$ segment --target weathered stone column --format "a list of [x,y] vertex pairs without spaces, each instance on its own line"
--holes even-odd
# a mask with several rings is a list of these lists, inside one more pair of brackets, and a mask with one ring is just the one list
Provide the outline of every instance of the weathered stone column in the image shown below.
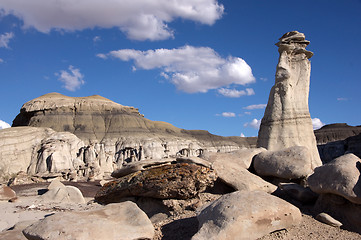
[[308,105],[310,78],[310,71],[311,67],[309,59],[313,56],[313,53],[305,49],[310,42],[306,40],[304,34],[296,31],[285,33],[276,44],[280,55],[275,77],[275,84],[272,88],[269,97],[268,103],[261,124],[258,136],[257,147],[263,147],[269,150],[279,150],[293,146],[305,146],[310,150],[312,158],[312,168],[322,165],[318,152]]

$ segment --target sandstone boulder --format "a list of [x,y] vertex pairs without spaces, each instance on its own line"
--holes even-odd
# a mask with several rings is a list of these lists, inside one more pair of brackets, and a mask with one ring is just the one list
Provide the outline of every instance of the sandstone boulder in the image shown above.
[[286,179],[295,179],[304,178],[313,172],[312,167],[312,162],[311,156],[309,151],[306,147],[302,146],[294,146],[283,150],[262,152],[256,155],[254,159],[254,168],[258,175],[263,176],[271,176]]
[[360,180],[361,162],[360,158],[359,158],[353,154],[346,154],[346,155],[339,157],[328,163],[320,167],[316,168],[314,173],[308,177],[308,183],[311,189],[315,192],[320,194],[329,193],[338,195],[343,197],[356,204],[361,204],[361,184]]
[[264,180],[260,177],[248,171],[245,167],[244,163],[241,161],[239,161],[235,158],[225,158],[220,156],[227,156],[227,154],[210,154],[208,160],[213,161],[212,166],[215,170],[220,180],[226,184],[239,191],[242,190],[254,191],[255,190],[263,191],[269,193],[274,192],[277,188],[276,186]]
[[117,239],[121,240],[144,239],[152,239],[154,234],[154,228],[149,219],[143,211],[139,209],[135,203],[129,201],[121,203],[110,204],[101,209],[88,211],[78,212],[57,213],[49,216],[35,223],[23,230],[23,232],[27,239],[34,240],[56,240],[60,239],[95,240],[101,239],[104,240],[110,240]]
[[280,56],[276,71],[275,85],[271,89],[267,106],[261,124],[258,136],[257,146],[265,148],[272,151],[279,150],[294,146],[304,146],[309,149],[311,156],[311,169],[322,165],[318,152],[308,105],[308,101],[310,80],[310,71],[311,67],[308,59],[312,57],[313,53],[305,49],[309,42],[305,38],[304,34],[296,31],[285,33],[277,44]]
[[85,203],[85,200],[80,190],[77,188],[73,186],[66,186],[63,184],[57,179],[52,181],[52,182],[48,187],[48,191],[42,195],[40,196],[40,200],[44,202],[75,203]]
[[139,196],[165,199],[169,198],[186,199],[194,197],[199,193],[205,191],[207,187],[213,186],[214,181],[217,179],[216,173],[211,169],[199,165],[186,163],[175,163],[152,168],[144,171],[139,171],[107,183],[98,191],[95,197],[95,201],[102,203],[119,202],[123,197],[135,196]]
[[254,156],[261,152],[266,151],[266,149],[262,148],[251,148],[247,149],[242,149],[226,153],[205,152],[205,153],[201,155],[201,159],[202,158],[212,163],[217,162],[230,162],[236,164],[240,167],[242,167],[246,169],[250,168],[252,161]]
[[200,212],[197,217],[199,221],[199,231],[193,236],[192,240],[201,240],[206,239],[213,240],[224,240],[257,239],[271,232],[281,229],[286,229],[301,223],[302,217],[299,209],[281,199],[266,193],[258,191],[238,191],[223,196],[209,205]]
[[17,196],[16,197],[16,192],[14,190],[7,186],[2,184],[0,184],[0,201],[7,201],[11,199],[15,199]]
[[0,239],[3,240],[27,240],[27,239],[22,232],[25,228],[32,224],[36,222],[36,220],[29,220],[27,221],[23,221],[19,222],[9,229],[4,231],[0,232]]

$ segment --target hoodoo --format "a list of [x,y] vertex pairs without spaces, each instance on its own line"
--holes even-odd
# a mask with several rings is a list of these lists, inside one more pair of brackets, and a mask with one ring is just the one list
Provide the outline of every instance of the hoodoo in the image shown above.
[[310,42],[305,39],[305,35],[296,31],[285,33],[276,44],[280,55],[275,77],[275,84],[272,88],[269,97],[268,103],[261,124],[258,136],[257,146],[265,148],[269,150],[280,150],[294,146],[304,146],[308,148],[311,154],[312,160],[312,168],[322,165],[317,148],[315,136],[309,111],[308,102],[310,79],[310,71],[311,67],[309,59],[313,56],[313,53],[305,49]]

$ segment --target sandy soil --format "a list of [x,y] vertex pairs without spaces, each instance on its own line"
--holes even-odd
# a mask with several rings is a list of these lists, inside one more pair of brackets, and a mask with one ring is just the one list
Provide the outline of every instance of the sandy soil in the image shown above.
[[[38,194],[42,192],[47,187],[48,183],[12,186],[17,193],[19,199],[15,203],[0,201],[0,231],[11,227],[17,222],[40,219],[49,214],[64,211],[78,211],[92,209],[101,207],[102,206],[91,201],[100,186],[98,182],[79,182],[77,183],[65,183],[78,187],[82,192],[89,204],[72,204],[68,205],[60,204],[37,204],[36,200]],[[260,239],[263,240],[277,240],[281,239],[288,240],[336,239],[340,240],[353,239],[361,239],[361,235],[356,233],[324,224],[314,219],[312,215],[312,206],[308,206],[298,205],[303,214],[303,222],[298,226],[285,230],[281,230],[270,234]],[[160,220],[153,220],[156,232],[155,236],[153,240],[185,240],[190,239],[197,232],[198,226],[198,222],[196,218],[195,208],[198,206],[214,200],[221,195],[205,193],[201,195],[199,200],[191,202],[193,205],[186,206],[180,213],[175,212],[171,212],[171,216],[166,217]]]

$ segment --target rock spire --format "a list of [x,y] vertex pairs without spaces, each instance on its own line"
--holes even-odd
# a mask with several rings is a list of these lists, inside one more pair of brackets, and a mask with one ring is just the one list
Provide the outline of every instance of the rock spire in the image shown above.
[[308,102],[310,79],[310,73],[311,67],[309,59],[313,56],[313,53],[305,49],[310,42],[305,39],[305,35],[297,31],[293,31],[285,34],[281,37],[276,45],[279,49],[279,61],[276,69],[275,84],[272,88],[269,97],[268,103],[261,124],[258,136],[257,146],[265,148],[269,150],[279,150],[294,146],[306,146],[309,150],[311,154],[312,168],[322,165],[317,148],[315,136],[309,111]]

